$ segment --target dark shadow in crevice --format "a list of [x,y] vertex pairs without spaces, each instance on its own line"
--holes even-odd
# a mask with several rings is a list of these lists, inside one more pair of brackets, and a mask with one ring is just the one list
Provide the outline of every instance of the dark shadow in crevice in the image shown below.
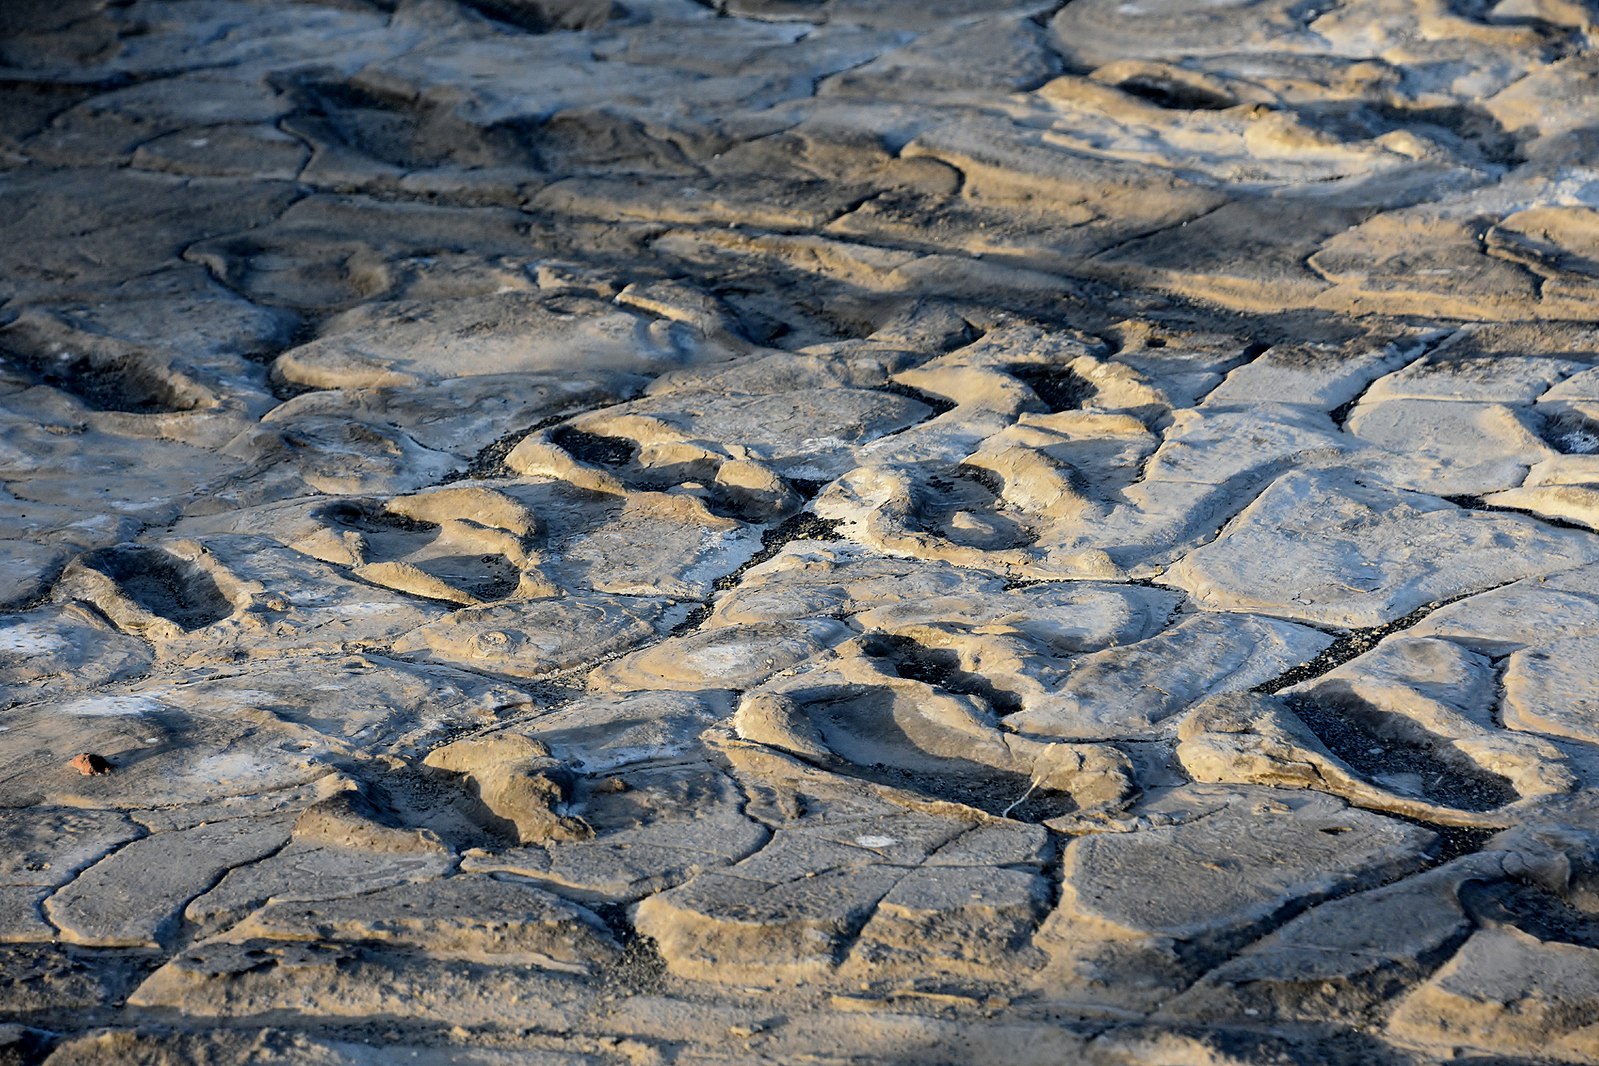
[[835,541],[842,539],[836,529],[841,523],[837,520],[821,518],[810,512],[801,512],[791,516],[763,533],[761,548],[748,560],[731,573],[717,580],[714,587],[718,592],[735,588],[748,570],[773,558],[789,543],[796,540]]
[[593,434],[568,426],[560,426],[551,431],[550,437],[551,441],[578,461],[590,465],[614,469],[626,466],[636,460],[640,449],[636,442],[625,438]]
[[198,401],[161,372],[143,364],[134,356],[102,357],[86,353],[66,351],[57,354],[27,353],[0,347],[0,361],[10,365],[36,384],[52,387],[75,397],[87,408],[94,411],[145,414],[180,413],[196,409]]
[[1507,778],[1484,769],[1451,747],[1447,739],[1432,733],[1405,716],[1383,711],[1348,690],[1327,686],[1314,694],[1286,696],[1287,706],[1306,724],[1332,753],[1365,778],[1393,791],[1467,811],[1480,812],[1496,809],[1521,798]]
[[1172,80],[1160,78],[1153,74],[1145,73],[1136,75],[1116,84],[1116,88],[1128,94],[1147,101],[1165,109],[1190,111],[1199,110],[1223,110],[1235,106],[1238,101],[1222,94],[1191,85],[1186,85]]
[[497,22],[534,34],[595,30],[627,16],[627,9],[612,0],[457,0],[462,4]]
[[1067,366],[1025,363],[1008,365],[1003,368],[1006,373],[1027,385],[1050,413],[1078,410],[1097,395],[1099,389],[1090,381]]
[[997,687],[983,675],[965,670],[961,665],[959,654],[955,650],[929,647],[905,635],[874,633],[865,638],[863,648],[865,654],[888,663],[900,677],[920,681],[952,693],[978,697],[986,703],[996,715],[1012,714],[1022,709],[1022,699],[1016,694]]
[[174,623],[189,632],[222,620],[232,613],[233,607],[212,576],[195,564],[155,548],[135,545],[122,545],[91,552],[83,558],[83,563],[105,574],[117,583],[123,594],[144,610]]
[[1461,887],[1460,897],[1462,905],[1480,927],[1514,927],[1542,941],[1599,949],[1599,915],[1582,910],[1545,889],[1533,884],[1516,881],[1501,881],[1491,883],[1471,882]]
[[1599,422],[1589,418],[1575,411],[1563,411],[1543,416],[1536,427],[1538,434],[1543,441],[1561,453],[1571,455],[1586,455],[1599,454]]

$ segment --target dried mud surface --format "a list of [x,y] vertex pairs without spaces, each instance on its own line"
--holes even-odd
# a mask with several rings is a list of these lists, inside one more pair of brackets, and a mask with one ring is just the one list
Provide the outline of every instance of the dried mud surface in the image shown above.
[[954,0],[10,0],[0,14],[0,1061],[31,1063],[1041,1064],[1599,1062],[1599,11],[1584,0],[1071,0],[1067,4]]

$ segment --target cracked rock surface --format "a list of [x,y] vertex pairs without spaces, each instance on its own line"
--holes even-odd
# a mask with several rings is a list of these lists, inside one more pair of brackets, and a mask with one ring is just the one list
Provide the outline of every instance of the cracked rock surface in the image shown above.
[[8,0],[0,20],[0,1063],[107,1063],[1048,1064],[1599,1062],[1599,9],[1584,0],[1036,0]]

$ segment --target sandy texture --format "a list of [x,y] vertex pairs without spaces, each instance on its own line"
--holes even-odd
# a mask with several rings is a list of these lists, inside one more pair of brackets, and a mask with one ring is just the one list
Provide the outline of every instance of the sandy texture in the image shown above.
[[1599,12],[1586,0],[1068,0],[8,0],[0,26],[0,1063],[941,1064],[1418,1064],[1447,1060],[1599,1062],[1599,166]]

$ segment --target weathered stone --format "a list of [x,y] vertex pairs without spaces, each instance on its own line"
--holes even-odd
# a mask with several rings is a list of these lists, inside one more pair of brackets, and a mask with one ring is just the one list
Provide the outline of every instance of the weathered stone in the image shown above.
[[958,1062],[984,1066],[1591,1058],[1596,730],[1589,663],[1599,632],[1599,150],[1592,6],[1575,1],[1183,0],[383,0],[11,0],[0,12],[0,609],[0,926],[0,1059],[118,1062],[539,1063]]
[[677,885],[703,871],[729,867],[764,845],[770,832],[743,812],[745,797],[721,771],[691,764],[685,766],[627,767],[609,778],[587,784],[577,781],[575,808],[593,831],[593,839],[556,841],[493,852],[473,851],[463,856],[462,870],[517,875],[546,885],[566,896],[599,902],[638,899]]
[[4,838],[6,859],[0,867],[0,908],[5,916],[0,925],[5,942],[52,942],[60,934],[45,919],[41,905],[51,890],[64,885],[87,866],[138,835],[138,829],[122,814],[45,807],[9,810],[0,819],[0,831]]
[[1094,834],[1074,840],[1065,851],[1061,901],[1040,930],[1038,945],[1051,954],[1051,979],[1079,996],[1115,987],[1118,997],[1159,997],[1197,969],[1205,969],[1303,905],[1360,886],[1370,886],[1421,866],[1431,833],[1349,807],[1329,797],[1267,789],[1205,790],[1195,788],[1155,802],[1148,813],[1168,816],[1176,823],[1129,833]]
[[192,829],[151,835],[136,841],[97,863],[47,900],[47,913],[67,942],[108,947],[157,947],[173,933],[173,926],[186,905],[234,867],[245,866],[281,848],[288,840],[289,825],[281,819],[262,821],[243,819],[200,825]]
[[1033,735],[1085,739],[1128,737],[1159,731],[1162,723],[1206,695],[1247,689],[1265,682],[1314,656],[1332,642],[1325,634],[1274,619],[1204,614],[1183,619],[1171,628],[1134,644],[1097,651],[1075,662],[1057,690],[1026,700],[1025,708],[1004,718],[1007,727]]
[[1504,723],[1511,728],[1599,743],[1599,703],[1594,700],[1593,654],[1599,639],[1591,635],[1565,638],[1518,651],[1512,655],[1504,677]]
[[48,680],[56,691],[84,691],[145,671],[153,659],[149,647],[141,640],[117,632],[95,616],[78,607],[46,607],[0,619],[0,679],[9,689],[13,700],[24,694],[27,686]]
[[[1170,580],[1213,609],[1268,611],[1307,621],[1351,627],[1372,626],[1399,618],[1417,607],[1461,593],[1478,591],[1536,573],[1568,568],[1592,561],[1597,546],[1584,534],[1550,530],[1520,516],[1465,511],[1433,497],[1368,486],[1335,475],[1291,473],[1277,480],[1214,542],[1191,553],[1170,571]],[[1314,514],[1310,527],[1295,525]]]
[[453,663],[515,677],[539,677],[574,667],[596,656],[625,651],[651,640],[685,614],[687,610],[659,597],[629,596],[586,596],[519,605],[472,608],[418,628],[395,642],[394,652],[446,663]]
[[1599,952],[1590,946],[1544,941],[1513,928],[1476,931],[1441,970],[1402,1000],[1389,1022],[1389,1031],[1405,1039],[1439,1047],[1467,1046],[1492,1052],[1546,1056],[1561,1061],[1582,1062],[1599,1053],[1599,1035],[1592,1020],[1599,998],[1594,979]]
[[839,623],[818,619],[795,623],[768,622],[714,628],[683,638],[673,638],[609,664],[590,675],[589,686],[600,691],[632,691],[660,688],[692,691],[721,688],[742,690],[756,685],[769,675],[792,667],[854,635],[854,631]]

